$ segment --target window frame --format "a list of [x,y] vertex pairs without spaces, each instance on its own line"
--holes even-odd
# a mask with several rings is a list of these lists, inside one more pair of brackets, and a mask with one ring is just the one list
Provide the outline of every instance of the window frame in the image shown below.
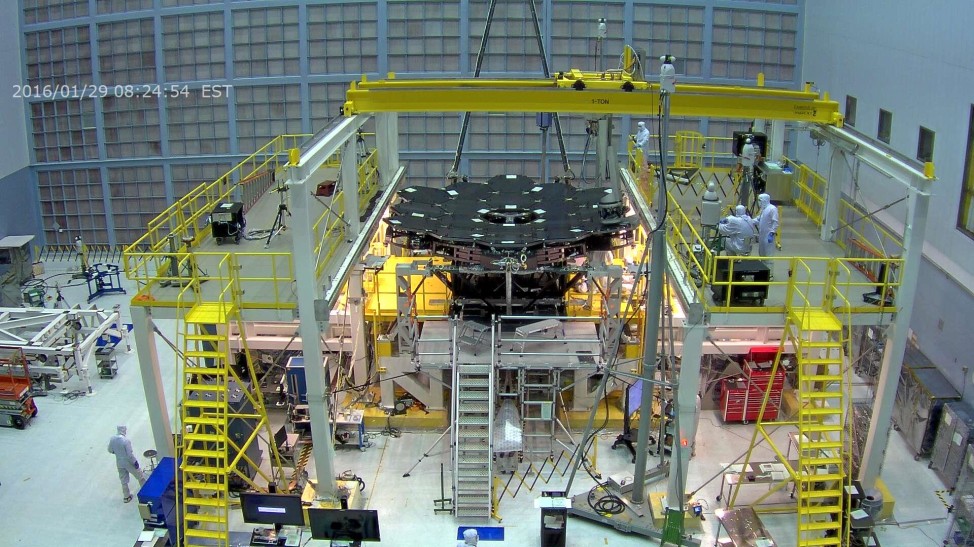
[[856,123],[857,99],[855,96],[849,95],[847,93],[845,104],[844,124],[855,127]]
[[974,239],[974,218],[967,218],[974,215],[974,170],[974,105],[972,103],[969,120],[969,127],[964,168],[964,174],[962,182],[957,219],[957,229],[968,236]]
[[[893,112],[881,108],[879,111],[879,116],[877,128],[877,140],[885,143],[886,144],[890,144],[891,140],[892,126]],[[886,121],[885,139],[884,137],[884,118]]]
[[921,125],[918,130],[917,151],[916,156],[919,161],[924,162],[932,162],[935,148],[935,137],[936,133],[932,130]]

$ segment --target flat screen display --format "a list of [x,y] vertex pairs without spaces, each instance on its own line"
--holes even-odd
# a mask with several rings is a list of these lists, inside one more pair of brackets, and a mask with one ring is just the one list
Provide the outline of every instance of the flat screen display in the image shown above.
[[276,494],[241,492],[240,497],[241,509],[244,521],[253,524],[304,526],[303,510],[300,495],[294,494]]
[[376,542],[380,541],[378,514],[376,510],[350,510],[309,508],[309,522],[313,539]]

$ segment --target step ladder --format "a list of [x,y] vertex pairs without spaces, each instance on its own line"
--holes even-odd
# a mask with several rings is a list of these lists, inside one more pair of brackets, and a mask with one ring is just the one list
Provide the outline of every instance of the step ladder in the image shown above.
[[490,363],[471,364],[459,361],[455,326],[452,346],[453,364],[453,407],[454,411],[453,446],[455,516],[463,522],[486,522],[492,514],[492,453],[494,385],[494,374],[493,357]]
[[228,514],[229,510],[228,443],[227,433],[229,407],[228,403],[229,349],[228,329],[215,333],[208,328],[227,324],[231,305],[220,303],[201,303],[193,307],[185,316],[182,355],[183,386],[181,412],[181,442],[178,447],[180,508],[180,538],[183,546],[229,546]]
[[523,454],[534,464],[553,456],[555,432],[555,403],[557,394],[559,374],[557,370],[545,369],[519,369],[522,399],[521,412],[522,420]]
[[799,404],[796,444],[798,449],[796,487],[799,547],[839,547],[849,544],[848,519],[843,518],[847,487],[851,484],[850,470],[851,448],[845,425],[850,398],[851,383],[844,365],[843,326],[833,313],[819,309],[796,308],[789,310],[786,329],[795,349],[797,364],[797,393]]

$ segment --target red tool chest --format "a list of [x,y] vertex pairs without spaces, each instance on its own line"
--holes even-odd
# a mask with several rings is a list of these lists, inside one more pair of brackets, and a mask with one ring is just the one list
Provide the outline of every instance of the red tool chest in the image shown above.
[[724,380],[722,386],[720,404],[723,420],[728,422],[741,421],[745,422],[754,421],[758,419],[765,392],[770,384],[770,397],[763,416],[763,420],[773,420],[777,418],[781,402],[785,373],[781,366],[772,378],[771,370],[778,348],[759,347],[750,349],[743,367],[744,375]]

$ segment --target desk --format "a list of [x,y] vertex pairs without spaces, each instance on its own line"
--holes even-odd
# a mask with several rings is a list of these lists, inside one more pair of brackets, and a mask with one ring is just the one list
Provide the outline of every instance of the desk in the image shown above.
[[[732,509],[716,509],[715,514],[718,520],[718,527],[715,535],[717,539],[715,545],[719,547],[777,547],[776,543],[755,512],[750,506]],[[727,537],[721,537],[721,529],[727,530]]]
[[332,423],[333,434],[335,438],[336,446],[353,446],[344,441],[340,441],[339,430],[343,428],[352,429],[357,433],[357,446],[359,450],[364,452],[367,448],[365,441],[364,410],[358,409],[349,409],[336,414],[335,418]]
[[[783,477],[779,474],[783,471],[763,471],[761,466],[776,466],[776,469],[785,469],[779,461],[766,461],[764,462],[752,462],[748,465],[749,471],[745,468],[743,473],[733,471],[722,474],[720,492],[716,499],[719,502],[723,500],[728,503],[735,486],[739,484],[743,486],[754,484],[768,484],[768,492],[750,504],[758,504],[773,492],[792,482],[792,491],[790,495],[794,499],[795,485],[790,474],[785,470]],[[794,469],[798,464],[797,460],[789,460],[789,465]],[[754,477],[749,481],[747,477]],[[739,469],[740,464],[735,464]],[[742,481],[742,475],[745,477]]]

